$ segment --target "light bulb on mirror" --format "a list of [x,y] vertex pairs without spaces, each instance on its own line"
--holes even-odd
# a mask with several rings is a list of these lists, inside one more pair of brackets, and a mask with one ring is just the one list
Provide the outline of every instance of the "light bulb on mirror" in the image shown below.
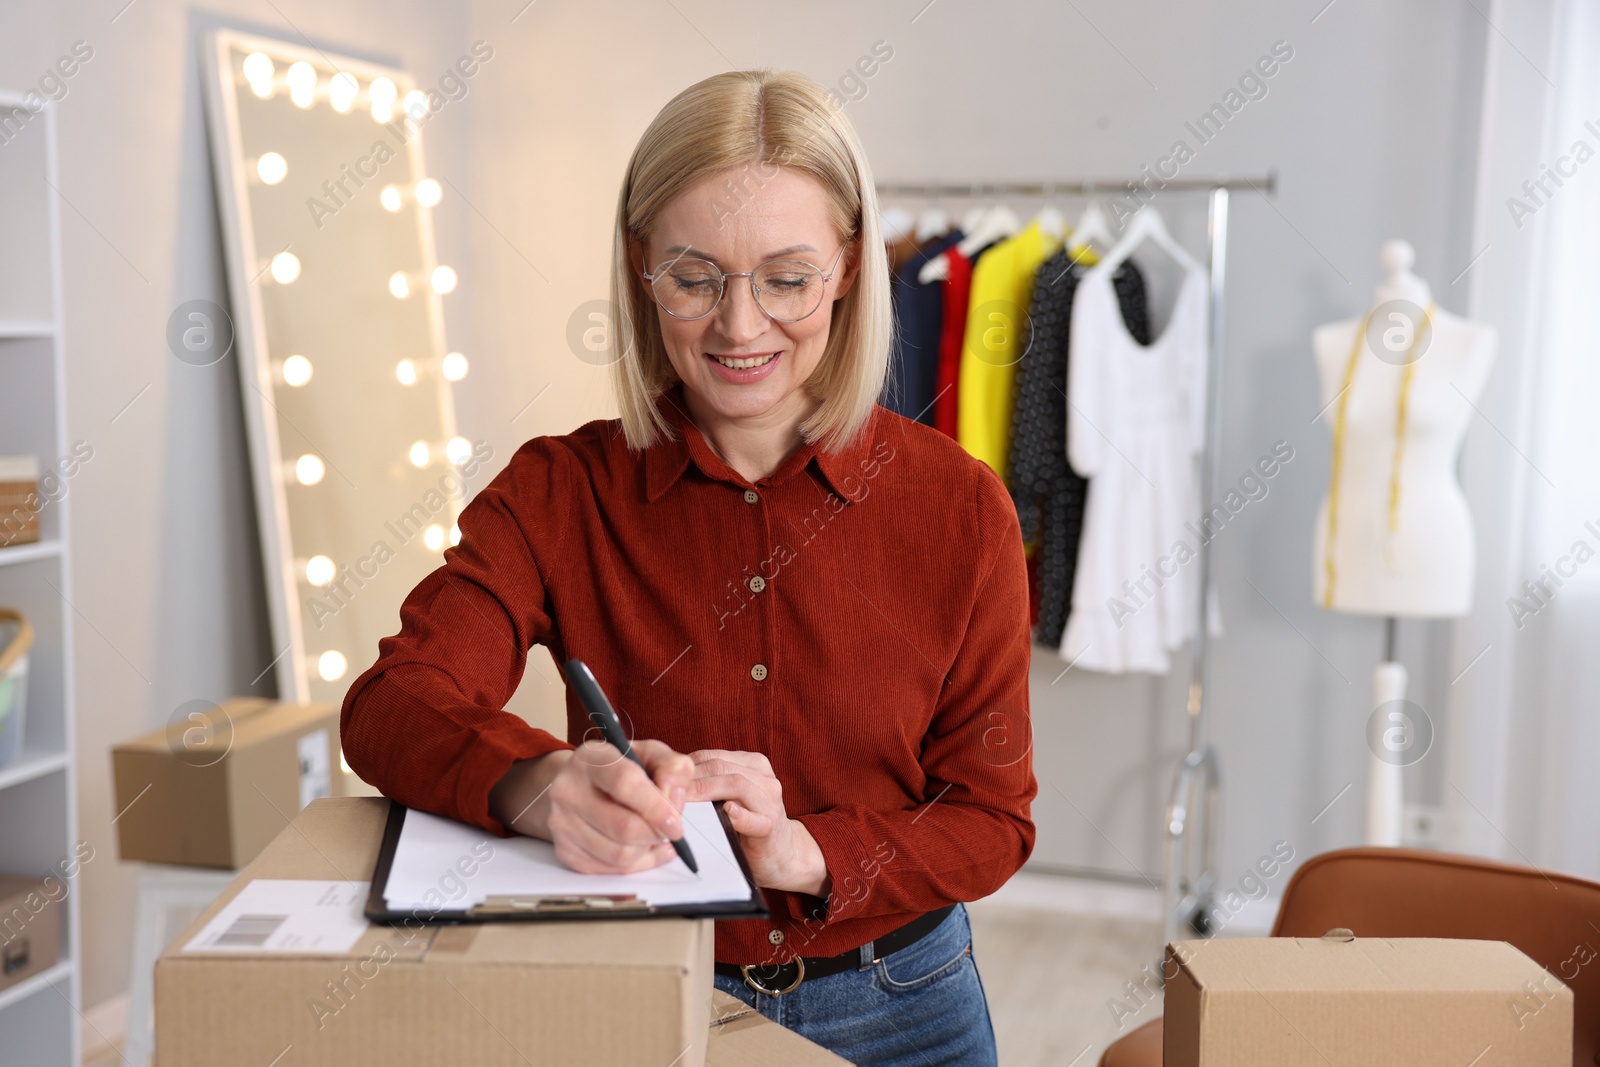
[[441,362],[441,374],[447,380],[453,382],[462,380],[468,372],[468,360],[461,352],[450,352],[445,355]]
[[275,69],[272,59],[264,53],[257,51],[245,56],[242,67],[242,72],[253,93],[260,98],[265,99],[271,96]]
[[420,469],[428,466],[431,456],[431,451],[427,441],[419,440],[410,445],[408,456],[412,465]]
[[442,526],[438,524],[431,524],[425,528],[423,535],[423,541],[426,548],[431,551],[439,551],[444,547],[445,533]]
[[414,89],[406,93],[402,101],[402,109],[415,121],[419,121],[429,113],[429,104],[426,94],[419,90]]
[[286,358],[281,365],[281,372],[283,380],[288,386],[297,387],[305,385],[311,378],[313,374],[313,368],[311,362],[301,354],[295,354]]
[[470,457],[472,453],[471,443],[464,436],[455,436],[448,441],[445,449],[446,455],[450,462],[458,466],[464,464]]
[[461,538],[460,528],[458,524],[452,524],[450,536],[450,545],[459,545]]
[[387,123],[392,119],[394,104],[397,98],[397,90],[394,82],[386,77],[379,77],[370,84],[368,91],[371,115],[378,123]]
[[348,671],[348,665],[345,655],[335,650],[330,650],[322,653],[316,660],[318,674],[321,679],[328,682],[334,682],[343,678]]
[[403,205],[403,196],[398,186],[391,184],[383,187],[379,196],[381,206],[391,213],[398,212]]
[[451,293],[456,289],[458,281],[457,275],[453,268],[445,265],[435,267],[431,274],[431,284],[434,292],[442,295]]
[[396,365],[396,377],[400,384],[407,386],[415,385],[418,379],[417,371],[415,362],[409,358],[400,360]]
[[287,252],[281,252],[274,256],[271,262],[270,269],[273,279],[280,284],[292,284],[301,274],[301,263],[294,254]]
[[413,192],[417,203],[425,207],[432,207],[437,205],[442,197],[442,186],[436,179],[425,178],[415,184]]
[[410,280],[404,272],[396,272],[390,276],[388,283],[389,290],[396,299],[406,299],[410,293]]
[[310,585],[317,587],[325,587],[330,584],[336,573],[336,568],[330,557],[319,554],[312,557],[306,561],[304,572],[306,580]]
[[264,185],[275,186],[283,181],[287,173],[287,164],[285,158],[280,153],[269,151],[261,156],[257,162],[257,174]]
[[308,486],[315,485],[321,482],[325,475],[325,466],[322,460],[314,454],[308,453],[299,457],[295,463],[295,475],[300,484]]
[[349,113],[359,93],[359,84],[354,76],[346,72],[338,72],[329,81],[329,101],[333,109],[340,114]]
[[299,61],[289,67],[286,76],[290,89],[291,100],[297,106],[303,109],[309,109],[314,103],[318,78],[315,70],[309,62]]

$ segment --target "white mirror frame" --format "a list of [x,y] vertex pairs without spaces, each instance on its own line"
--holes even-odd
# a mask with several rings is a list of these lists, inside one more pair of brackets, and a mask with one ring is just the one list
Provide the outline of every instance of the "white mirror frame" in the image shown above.
[[[267,101],[286,95],[284,65],[305,62],[318,74],[311,107],[353,117],[350,159],[382,140],[401,140],[393,122],[410,133],[383,167],[404,161],[405,187],[413,191],[426,173],[421,140],[427,110],[415,112],[410,125],[401,101],[417,87],[407,72],[224,28],[206,33],[201,42],[207,112],[225,250],[235,339],[269,605],[279,700],[340,704],[352,678],[376,657],[378,638],[398,631],[398,609],[407,592],[442,561],[440,539],[449,544],[464,500],[460,460],[446,460],[445,443],[466,444],[456,437],[453,400],[443,361],[447,352],[441,296],[433,284],[437,261],[430,210],[412,197],[401,210],[415,222],[417,281],[410,299],[425,301],[426,330],[398,330],[384,352],[346,344],[343,355],[361,371],[387,366],[393,395],[378,387],[322,402],[335,417],[312,428],[329,439],[351,431],[338,420],[358,421],[367,456],[347,445],[339,457],[325,456],[330,485],[321,499],[307,499],[284,451],[284,438],[312,440],[283,413],[283,360],[301,349],[280,339],[296,325],[272,305],[279,290],[263,248],[283,250],[294,226],[265,222],[286,232],[261,233],[251,199],[262,184],[256,158],[246,154],[247,132],[241,124],[241,101],[263,98],[243,72],[242,57],[260,51],[277,67]],[[344,568],[369,561],[349,546],[390,540],[394,517],[417,512],[394,504],[397,494],[406,501],[448,501],[422,510],[438,519],[417,542],[400,536],[402,564],[379,560],[382,581],[344,600]],[[333,240],[319,236],[313,250],[341,283],[371,274],[381,240],[364,241],[356,218],[330,220],[342,228]],[[326,527],[335,523],[344,546],[331,596],[306,581],[306,557],[328,551],[318,544],[295,544],[295,517]],[[397,87],[392,124],[383,127],[370,106],[369,86],[385,77]],[[329,102],[334,73],[351,74],[359,86],[353,103],[341,112]],[[429,444],[420,475],[401,443],[384,439],[396,435]],[[392,372],[401,358],[413,359],[420,372],[413,386],[403,387]],[[329,602],[339,605],[333,615],[358,602],[360,611],[335,620],[334,648],[324,627]],[[344,657],[344,670],[329,678],[318,669],[319,658],[331,651]],[[339,213],[365,195],[378,200],[382,169],[339,209]],[[374,313],[330,295],[329,304],[371,323]],[[428,389],[437,394],[436,417],[417,413]],[[371,475],[362,491],[339,466]],[[485,457],[481,443],[464,466],[469,474]],[[417,309],[396,298],[396,315],[416,316]],[[281,352],[268,343],[276,333]]]

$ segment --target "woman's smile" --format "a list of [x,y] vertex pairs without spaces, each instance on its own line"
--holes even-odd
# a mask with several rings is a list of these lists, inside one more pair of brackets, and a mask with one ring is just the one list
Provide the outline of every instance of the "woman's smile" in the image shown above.
[[705,353],[720,378],[734,384],[745,384],[763,379],[772,373],[782,355],[781,350],[756,353]]

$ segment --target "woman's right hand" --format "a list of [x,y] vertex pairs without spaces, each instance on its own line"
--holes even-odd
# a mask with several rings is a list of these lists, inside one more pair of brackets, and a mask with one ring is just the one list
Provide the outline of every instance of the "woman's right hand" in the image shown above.
[[659,741],[646,740],[631,742],[643,769],[604,741],[587,741],[571,750],[559,750],[531,760],[518,761],[490,792],[490,813],[510,829],[553,842],[557,858],[570,868],[583,873],[626,873],[651,868],[674,859],[675,851],[670,841],[683,835],[680,814],[687,788],[694,774],[694,761]]

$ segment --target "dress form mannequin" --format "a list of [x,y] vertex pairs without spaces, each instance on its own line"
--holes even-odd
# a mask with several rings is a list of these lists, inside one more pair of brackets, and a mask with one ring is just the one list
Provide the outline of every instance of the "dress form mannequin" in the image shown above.
[[[1394,620],[1399,617],[1441,618],[1464,615],[1471,605],[1475,554],[1469,510],[1455,475],[1458,453],[1495,353],[1495,331],[1437,309],[1427,283],[1410,271],[1415,255],[1408,242],[1393,239],[1384,245],[1379,258],[1386,275],[1366,316],[1317,327],[1312,336],[1327,424],[1334,428],[1333,476],[1317,517],[1313,550],[1313,587],[1316,604],[1330,610],[1381,616],[1391,620],[1385,658],[1375,676],[1374,708],[1404,699],[1406,672],[1394,659]],[[1368,784],[1367,844],[1400,845],[1402,765],[1421,756],[1374,750]],[[1396,716],[1393,725],[1403,730],[1408,724]]]

